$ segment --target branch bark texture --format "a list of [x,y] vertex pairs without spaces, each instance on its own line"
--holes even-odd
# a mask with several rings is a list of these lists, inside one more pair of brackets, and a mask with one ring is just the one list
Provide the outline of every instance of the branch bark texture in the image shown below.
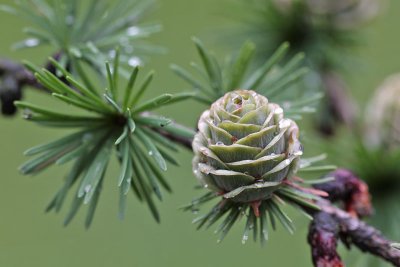
[[[338,267],[345,266],[338,254],[336,248],[339,237],[348,247],[352,244],[364,252],[370,253],[396,266],[400,266],[400,250],[391,247],[392,241],[383,236],[380,231],[367,224],[358,218],[370,214],[372,210],[368,188],[365,183],[359,179],[349,171],[340,169],[330,174],[336,178],[335,180],[321,185],[315,186],[317,189],[326,191],[330,196],[326,199],[322,199],[316,202],[322,210],[313,214],[314,220],[310,226],[308,240],[311,247],[312,259],[315,267]],[[351,208],[347,211],[333,205],[331,201],[337,201],[340,200],[345,209]]]

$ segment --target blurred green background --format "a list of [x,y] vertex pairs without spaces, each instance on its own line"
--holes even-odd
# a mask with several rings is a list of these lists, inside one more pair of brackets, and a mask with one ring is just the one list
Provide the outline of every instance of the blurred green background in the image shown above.
[[[81,212],[67,229],[62,226],[63,216],[68,208],[69,201],[60,215],[45,214],[44,209],[50,199],[61,184],[65,168],[56,167],[35,177],[23,177],[17,171],[17,166],[25,160],[21,153],[30,146],[48,141],[63,134],[58,130],[44,130],[17,117],[9,119],[0,116],[0,266],[16,267],[47,266],[190,266],[194,267],[217,266],[311,266],[309,247],[305,241],[308,223],[301,215],[292,212],[298,231],[292,236],[281,230],[271,235],[270,240],[264,248],[250,242],[244,246],[240,242],[242,227],[236,226],[221,245],[216,243],[217,237],[210,231],[196,231],[191,222],[195,215],[181,212],[178,208],[200,193],[193,189],[197,182],[191,173],[191,154],[183,149],[179,156],[182,168],[170,167],[167,175],[174,190],[173,195],[165,195],[165,201],[158,204],[162,218],[160,226],[153,221],[145,205],[140,205],[131,194],[126,219],[120,222],[117,217],[118,194],[113,174],[117,173],[115,168],[110,168],[91,230],[85,231]],[[154,42],[167,47],[167,55],[154,56],[147,67],[156,70],[157,75],[152,87],[152,94],[163,92],[177,92],[188,88],[168,69],[171,62],[186,66],[197,57],[190,39],[193,35],[203,38],[208,47],[213,47],[218,51],[227,52],[215,40],[219,30],[229,26],[230,21],[221,15],[227,13],[224,6],[229,6],[229,1],[204,0],[200,1],[176,0],[162,0],[151,16],[152,20],[160,21],[164,26],[163,32],[152,38]],[[400,22],[400,1],[392,0],[379,18],[366,28],[364,43],[356,55],[361,63],[346,76],[346,80],[362,110],[373,89],[388,75],[400,71],[400,36],[398,27]],[[0,13],[0,58],[29,59],[40,65],[52,51],[44,49],[27,50],[15,52],[10,50],[11,44],[24,38],[21,28],[25,25],[24,19]],[[163,110],[164,115],[174,117],[180,122],[193,126],[203,108],[196,103],[190,101],[177,107]],[[28,89],[25,97],[32,102],[45,103],[48,97]],[[321,150],[315,141],[314,151]],[[1,0],[0,3],[11,3],[11,0]],[[350,260],[348,266],[353,266]]]

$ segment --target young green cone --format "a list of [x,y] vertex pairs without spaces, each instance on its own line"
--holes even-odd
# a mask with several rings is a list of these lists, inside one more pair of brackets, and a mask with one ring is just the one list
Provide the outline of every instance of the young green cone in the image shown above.
[[234,224],[243,218],[245,222],[242,243],[246,242],[251,234],[255,242],[258,238],[263,245],[268,239],[269,228],[275,230],[278,222],[290,233],[294,233],[295,229],[293,222],[281,207],[284,203],[290,205],[304,212],[308,218],[310,210],[320,210],[314,201],[321,196],[326,196],[325,192],[304,187],[304,185],[323,181],[319,180],[306,182],[295,173],[319,173],[334,169],[336,166],[315,166],[314,164],[325,159],[324,155],[308,158],[299,159],[303,154],[303,149],[299,139],[299,129],[296,123],[290,119],[284,118],[284,110],[277,104],[268,102],[267,98],[251,90],[237,90],[226,94],[211,105],[210,109],[205,111],[199,119],[198,130],[194,138],[192,146],[194,151],[193,172],[201,183],[209,192],[193,200],[190,204],[182,208],[187,211],[197,212],[202,205],[213,201],[215,205],[204,214],[194,219],[193,223],[197,223],[197,229],[208,228],[216,223],[220,222],[215,232],[220,235],[218,241],[222,241]]
[[200,118],[198,125],[199,130],[193,141],[193,148],[195,156],[193,162],[193,170],[196,176],[204,186],[230,200],[236,203],[250,203],[263,201],[271,197],[274,192],[282,186],[283,181],[291,178],[298,168],[300,157],[303,153],[301,144],[298,139],[299,130],[295,122],[284,118],[283,110],[278,104],[268,103],[268,98],[249,90],[239,90],[226,94],[212,105],[210,109],[204,112]]

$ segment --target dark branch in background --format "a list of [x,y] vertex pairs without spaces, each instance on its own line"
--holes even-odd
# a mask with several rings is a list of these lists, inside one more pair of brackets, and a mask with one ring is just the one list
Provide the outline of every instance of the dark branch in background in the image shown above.
[[13,102],[22,98],[22,91],[25,86],[30,86],[37,89],[46,91],[36,80],[33,74],[27,70],[20,64],[14,62],[10,60],[2,59],[0,61],[0,89],[1,111],[3,115],[14,115],[16,111],[16,107],[14,106]]
[[[400,266],[400,251],[391,247],[392,242],[385,238],[379,231],[363,222],[358,218],[371,213],[372,209],[369,199],[368,187],[360,180],[350,172],[346,170],[340,169],[329,175],[335,177],[335,180],[315,187],[320,190],[324,190],[331,196],[316,202],[321,209],[319,212],[309,211],[313,214],[314,220],[310,226],[310,230],[308,239],[311,246],[312,256],[313,261],[316,267],[337,267],[344,266],[337,253],[336,247],[338,236],[348,248],[352,244],[356,246],[364,252],[367,252],[379,257],[391,263],[395,266]],[[349,213],[333,205],[330,200],[334,201],[341,200],[345,208],[351,207]]]
[[[21,64],[10,60],[4,59],[0,59],[0,96],[2,107],[2,114],[11,116],[15,114],[17,110],[13,102],[22,99],[23,95],[23,89],[27,86],[44,92],[48,92],[37,80],[34,75]],[[44,68],[51,72],[51,73],[56,74],[56,67],[49,61],[45,64]],[[59,60],[61,56],[61,51],[52,55],[55,60]],[[65,83],[68,84],[64,77],[60,79]],[[70,70],[70,66],[68,63],[65,69]]]
[[5,77],[3,76],[9,75],[15,77],[15,81],[16,80],[20,82],[24,85],[30,85],[34,87],[39,89],[43,89],[41,85],[37,82],[33,74],[27,70],[26,70],[24,66],[18,63],[16,63],[10,60],[4,59],[0,59],[0,76]]

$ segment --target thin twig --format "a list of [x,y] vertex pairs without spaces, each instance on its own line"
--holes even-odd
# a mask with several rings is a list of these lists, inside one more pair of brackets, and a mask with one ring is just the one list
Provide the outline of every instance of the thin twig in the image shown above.
[[[181,145],[189,150],[192,150],[192,142],[193,140],[194,139],[181,136],[175,135],[162,129],[163,128],[151,128],[155,131],[156,131],[163,136],[172,141]],[[186,127],[181,125],[180,125],[182,127]]]

